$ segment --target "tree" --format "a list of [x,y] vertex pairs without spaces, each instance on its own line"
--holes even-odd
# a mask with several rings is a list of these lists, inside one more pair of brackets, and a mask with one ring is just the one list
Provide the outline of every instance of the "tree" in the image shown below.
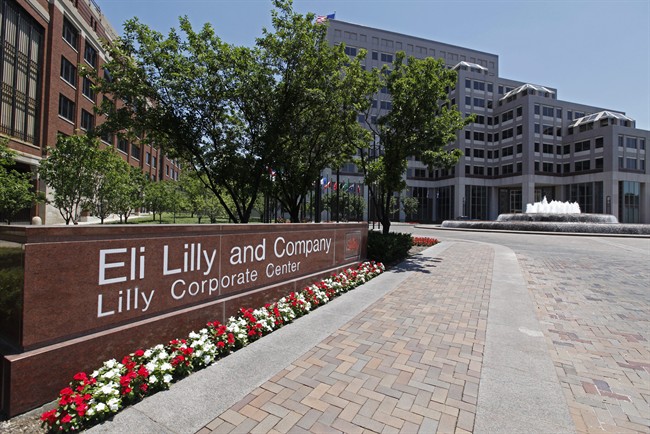
[[345,53],[345,45],[331,46],[326,38],[327,25],[315,23],[313,14],[301,15],[294,12],[291,1],[274,0],[275,9],[272,14],[273,32],[264,29],[264,35],[256,44],[262,49],[273,69],[273,112],[271,136],[275,150],[272,169],[276,172],[272,190],[284,209],[289,212],[292,222],[299,222],[299,212],[306,195],[320,178],[321,171],[327,167],[337,167],[350,160],[358,148],[368,143],[368,132],[357,122],[357,114],[370,106],[369,94],[373,91],[373,78],[360,64],[366,53],[362,51],[352,59]]
[[[266,117],[270,111],[267,106],[269,92],[265,92],[272,77],[261,60],[259,50],[232,46],[221,41],[215,34],[211,26],[207,24],[198,32],[194,31],[187,18],[180,18],[181,34],[172,29],[166,37],[134,19],[124,24],[124,36],[106,46],[111,60],[104,65],[110,73],[110,80],[90,70],[83,70],[81,74],[93,76],[99,92],[111,94],[125,103],[117,109],[108,100],[97,109],[100,113],[108,115],[108,121],[98,130],[115,132],[144,130],[148,132],[147,140],[167,149],[173,156],[180,156],[204,176],[199,179],[212,191],[233,221],[246,223],[249,218],[271,155],[264,138],[267,131]],[[225,197],[226,193],[233,199],[229,204]]]
[[120,185],[124,181],[120,175],[128,164],[115,153],[113,149],[107,148],[97,152],[97,158],[95,176],[92,195],[86,199],[83,206],[90,210],[92,214],[100,219],[100,223],[104,225],[104,220],[110,215],[116,213],[115,205],[117,192]]
[[60,134],[57,140],[56,148],[48,148],[48,157],[41,162],[39,173],[41,177],[53,191],[53,204],[59,211],[67,225],[71,223],[78,224],[83,206],[93,199],[98,170],[99,154],[100,150],[98,141],[86,135],[64,136]]
[[121,223],[128,223],[128,218],[135,209],[143,206],[146,178],[139,168],[131,166],[124,162],[124,164],[119,166],[116,172],[116,182],[113,193],[113,200],[111,206],[114,211],[119,217]]
[[42,199],[33,190],[30,173],[21,173],[10,167],[14,165],[15,152],[8,147],[6,138],[0,141],[0,215],[2,215],[9,225],[17,213],[22,210],[29,207],[35,202]]
[[[372,160],[362,152],[360,161],[370,190],[370,198],[385,234],[390,231],[391,199],[395,193],[403,190],[406,186],[403,175],[407,167],[407,157],[412,156],[428,165],[430,169],[434,167],[451,167],[457,163],[463,153],[458,149],[448,150],[444,148],[456,140],[456,132],[472,121],[471,117],[464,119],[455,106],[450,106],[447,90],[456,86],[456,71],[446,69],[443,60],[430,58],[416,59],[410,56],[407,61],[404,52],[398,52],[391,68],[385,67],[380,71],[376,70],[382,87],[385,87],[392,98],[392,108],[386,115],[379,117],[376,125],[367,122],[380,143],[379,155],[374,155]],[[367,121],[370,115],[369,109],[365,114]]]
[[155,221],[155,216],[157,212],[159,215],[160,221],[162,224],[162,213],[171,209],[171,198],[172,196],[171,191],[174,186],[170,184],[174,181],[161,181],[157,182],[149,181],[144,185],[144,198],[143,202],[146,208],[152,213],[153,221]]

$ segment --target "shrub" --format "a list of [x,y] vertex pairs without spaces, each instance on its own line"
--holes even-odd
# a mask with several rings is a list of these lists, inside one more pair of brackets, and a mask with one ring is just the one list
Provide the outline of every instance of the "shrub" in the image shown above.
[[381,262],[385,264],[393,264],[401,261],[407,257],[409,251],[413,244],[412,238],[410,234],[394,233],[390,233],[385,235],[377,231],[368,231],[368,247],[367,251],[368,259]]

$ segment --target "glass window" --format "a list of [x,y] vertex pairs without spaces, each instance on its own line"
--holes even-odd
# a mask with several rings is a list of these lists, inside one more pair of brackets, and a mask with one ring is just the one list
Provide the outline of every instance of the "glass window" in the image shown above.
[[382,62],[386,62],[389,63],[393,62],[393,55],[388,53],[381,53],[381,55],[380,57]]
[[75,103],[63,95],[60,95],[59,102],[59,115],[64,118],[74,123],[75,107]]
[[473,100],[475,108],[476,107],[485,107],[485,100],[482,98],[474,98]]
[[97,50],[91,45],[87,42],[86,43],[84,53],[84,58],[88,64],[89,64],[95,68],[97,67]]
[[639,149],[644,150],[645,150],[645,138],[640,138],[639,141]]
[[0,47],[0,74],[2,85],[0,89],[0,133],[38,145],[38,134],[40,123],[36,113],[41,105],[41,92],[38,91],[43,68],[42,49],[44,44],[42,27],[27,13],[22,9],[19,2],[3,0],[0,4],[0,25],[2,40]]
[[562,118],[562,108],[556,108],[556,117],[560,119]]
[[66,81],[72,85],[76,87],[77,68],[69,61],[63,56],[61,58],[61,77]]
[[485,82],[479,81],[475,81],[474,80],[473,85],[474,90],[478,90],[483,91],[485,90]]
[[139,160],[140,158],[140,148],[137,144],[133,143],[132,142],[131,149],[131,156],[134,158]]
[[93,89],[93,84],[88,77],[83,77],[82,82],[82,92],[83,94],[94,102],[95,101],[95,97],[96,95],[94,90]]
[[85,130],[86,131],[92,131],[94,127],[94,116],[86,110],[82,109],[81,114],[81,129]]
[[636,137],[626,137],[626,147],[632,149],[636,149],[637,145],[637,141]]
[[68,19],[64,17],[63,27],[62,34],[64,40],[66,40],[76,51],[78,48],[79,31],[76,28]]
[[534,107],[534,113],[535,115],[539,115],[540,113],[540,108],[539,104],[535,104]]
[[118,141],[118,150],[119,150],[125,153],[128,153],[128,142],[126,138],[120,137]]
[[498,94],[503,95],[504,93],[504,87],[501,85],[499,85],[498,88]]
[[603,137],[599,137],[595,139],[595,148],[601,148],[603,147],[604,141]]
[[626,169],[633,170],[637,170],[637,160],[634,158],[626,158]]
[[543,106],[542,109],[542,115],[548,117],[553,117],[554,115],[554,109],[553,107]]
[[490,93],[494,92],[493,91],[493,84],[491,83],[487,83],[487,91]]
[[465,88],[470,89],[471,89],[471,80],[467,79],[465,79]]

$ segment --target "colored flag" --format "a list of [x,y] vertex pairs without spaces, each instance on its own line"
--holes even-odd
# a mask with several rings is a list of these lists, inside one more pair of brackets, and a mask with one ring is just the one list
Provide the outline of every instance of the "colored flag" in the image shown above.
[[331,181],[330,181],[326,183],[324,187],[325,190],[331,187]]
[[321,24],[331,19],[335,19],[335,13],[331,14],[325,15],[321,15],[317,16],[316,21],[317,24]]
[[348,187],[349,180],[347,180],[342,186],[342,190],[345,191],[349,188]]
[[354,188],[355,184],[353,183],[349,185],[348,192],[354,192]]
[[327,178],[326,176],[322,178],[321,178],[320,182],[321,186],[325,186],[326,185],[328,181],[327,182]]
[[357,185],[357,193],[360,193],[361,192],[360,185],[361,184]]
[[334,181],[333,186],[333,190],[336,191],[338,186],[336,181],[335,183]]

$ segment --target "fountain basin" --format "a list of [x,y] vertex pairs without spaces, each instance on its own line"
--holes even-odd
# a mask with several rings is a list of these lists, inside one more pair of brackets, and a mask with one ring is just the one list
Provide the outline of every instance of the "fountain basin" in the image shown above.
[[[515,232],[532,232],[586,234],[613,235],[631,235],[650,236],[650,225],[642,224],[601,223],[574,221],[536,221],[521,218],[521,220],[499,221],[467,221],[447,220],[442,223],[441,228],[472,230],[510,231]],[[515,214],[518,216],[528,216],[525,214]]]
[[555,222],[578,223],[611,224],[619,224],[618,220],[614,215],[608,214],[599,214],[577,213],[566,214],[550,213],[530,213],[520,214],[500,214],[497,219],[497,222],[511,222],[515,221],[528,222]]

